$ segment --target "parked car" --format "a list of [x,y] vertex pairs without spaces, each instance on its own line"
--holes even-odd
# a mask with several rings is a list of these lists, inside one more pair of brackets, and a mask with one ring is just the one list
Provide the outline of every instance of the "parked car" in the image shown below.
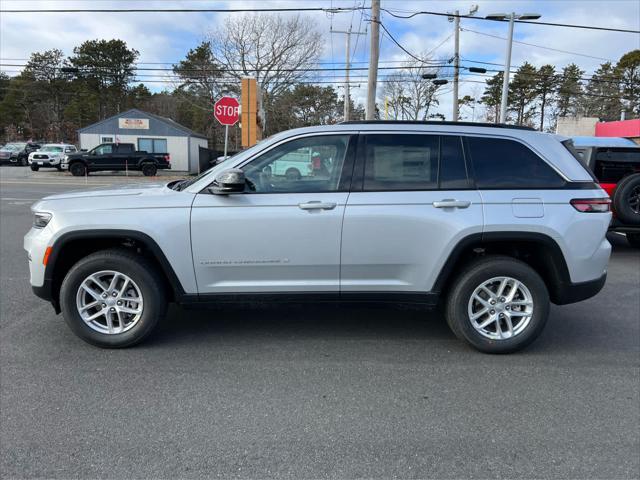
[[4,163],[6,162],[17,165],[24,166],[28,165],[28,155],[40,148],[40,144],[29,142],[15,142],[13,143],[8,143],[0,149],[0,163]]
[[[568,138],[520,127],[440,122],[390,122],[376,121],[303,128],[276,134],[194,178],[161,184],[66,193],[47,197],[32,206],[35,222],[23,241],[29,260],[31,284],[36,295],[51,302],[78,337],[101,347],[126,347],[145,339],[154,329],[170,302],[195,306],[260,299],[293,301],[312,300],[413,302],[428,306],[443,304],[448,324],[457,336],[483,352],[502,353],[516,351],[531,343],[544,329],[551,303],[561,305],[583,300],[597,294],[604,286],[611,247],[605,236],[611,219],[610,199],[583,164],[570,153]],[[299,178],[273,175],[273,163],[310,148],[332,158],[327,176],[303,175]]]
[[77,149],[74,145],[61,143],[59,144],[46,144],[36,151],[29,154],[28,160],[31,170],[36,171],[44,167],[52,167],[62,171],[61,162],[65,155],[76,153]]
[[144,151],[136,151],[134,144],[126,143],[103,143],[89,151],[65,155],[61,164],[61,169],[67,169],[75,176],[84,176],[90,172],[105,171],[118,171],[133,170],[140,171],[146,176],[154,176],[159,169],[171,169],[170,157],[169,153],[151,153]]
[[612,197],[613,217],[609,230],[615,232],[624,233],[630,245],[640,249],[640,146],[630,140],[622,138],[600,137],[574,137],[572,141],[578,157],[588,166],[601,186]]

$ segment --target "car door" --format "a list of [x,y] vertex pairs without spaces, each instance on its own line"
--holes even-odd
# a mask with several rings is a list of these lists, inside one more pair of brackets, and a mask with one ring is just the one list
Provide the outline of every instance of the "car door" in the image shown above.
[[[247,184],[244,193],[225,195],[212,194],[207,189],[195,196],[191,215],[191,226],[193,261],[200,294],[305,292],[310,293],[338,293],[339,285],[341,226],[354,162],[354,136],[347,134],[304,135],[282,141],[239,166],[245,173]],[[282,164],[307,166],[294,174],[281,171]],[[320,160],[313,169],[313,158]]]
[[[352,192],[347,203],[343,225],[341,268],[341,292],[346,297],[350,294],[373,293],[375,297],[381,292],[418,294],[417,299],[432,291],[437,276],[457,242],[468,235],[482,232],[483,214],[480,195],[470,182],[461,137],[453,135],[439,135],[420,133],[362,132]],[[357,192],[356,179],[360,186]]]
[[89,156],[88,154],[87,160],[91,169],[91,167],[104,170],[109,168],[110,157],[113,151],[113,146],[110,144],[102,144],[95,148]]

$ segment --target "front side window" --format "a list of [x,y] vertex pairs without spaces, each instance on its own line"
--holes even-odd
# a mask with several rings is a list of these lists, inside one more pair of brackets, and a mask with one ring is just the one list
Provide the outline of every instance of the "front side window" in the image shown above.
[[473,163],[475,181],[478,188],[499,189],[544,188],[560,188],[566,183],[550,166],[528,147],[514,140],[484,137],[467,137],[470,155]]
[[434,135],[402,134],[382,134],[378,135],[367,135],[365,153],[364,191],[394,190],[428,190],[437,188],[438,161],[439,155],[439,137]]
[[112,152],[112,145],[101,145],[97,147],[96,146],[95,153],[96,155],[100,155],[111,154]]
[[243,167],[247,181],[247,193],[287,193],[330,192],[339,190],[342,173],[349,141],[349,135],[328,135],[301,138],[282,144],[255,159]]

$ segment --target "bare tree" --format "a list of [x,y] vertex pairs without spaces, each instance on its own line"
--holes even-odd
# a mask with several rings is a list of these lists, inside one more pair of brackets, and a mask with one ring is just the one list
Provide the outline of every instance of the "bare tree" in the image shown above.
[[278,95],[305,77],[309,69],[316,64],[323,47],[321,34],[317,31],[314,24],[309,18],[298,15],[291,17],[266,14],[254,14],[237,17],[229,17],[221,28],[211,33],[208,37],[215,62],[224,68],[227,74],[236,78],[247,76],[255,76],[266,97]]
[[407,68],[401,72],[388,75],[385,79],[385,85],[383,89],[383,93],[393,118],[399,120],[425,120],[430,117],[430,112],[433,106],[437,106],[439,102],[436,96],[439,86],[434,84],[430,81],[422,78],[422,74],[438,74],[438,69],[414,59],[406,61]]

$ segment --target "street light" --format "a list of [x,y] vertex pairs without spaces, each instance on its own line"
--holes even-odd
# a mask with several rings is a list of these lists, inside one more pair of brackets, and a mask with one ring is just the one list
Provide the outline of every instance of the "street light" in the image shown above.
[[534,20],[539,19],[542,15],[535,13],[528,13],[517,15],[514,13],[507,14],[499,13],[487,15],[485,18],[491,20],[503,21],[509,19],[509,32],[507,44],[505,63],[505,68],[503,78],[503,83],[500,116],[500,122],[503,123],[506,121],[507,110],[508,88],[513,38],[514,20]]

